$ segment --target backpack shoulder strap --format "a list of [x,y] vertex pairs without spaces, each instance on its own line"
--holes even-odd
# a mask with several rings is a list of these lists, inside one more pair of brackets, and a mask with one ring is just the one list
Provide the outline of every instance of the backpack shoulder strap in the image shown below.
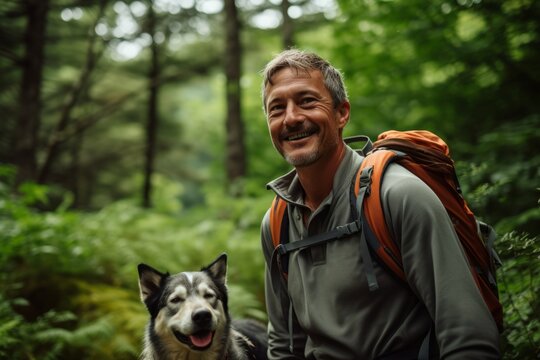
[[270,226],[270,231],[274,248],[283,243],[289,242],[287,241],[289,240],[283,237],[288,237],[287,224],[288,219],[287,210],[287,202],[282,199],[277,195],[273,200],[271,205],[269,218]]
[[[386,222],[380,194],[381,187],[384,174],[389,164],[402,156],[401,152],[382,149],[380,149],[367,155],[364,159],[357,173],[354,185],[354,194],[357,200],[357,210],[360,217],[366,238],[368,243],[379,259],[400,279],[405,280],[400,251],[389,230]],[[359,196],[364,191],[366,192],[363,196]]]

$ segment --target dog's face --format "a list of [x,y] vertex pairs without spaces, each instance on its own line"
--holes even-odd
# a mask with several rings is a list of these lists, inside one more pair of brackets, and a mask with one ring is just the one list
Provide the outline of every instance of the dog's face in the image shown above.
[[228,323],[226,281],[227,258],[224,253],[211,264],[198,272],[184,272],[174,275],[164,274],[144,264],[138,265],[140,294],[151,315],[151,322],[150,337],[154,336],[170,351],[178,351],[182,348],[198,351],[211,350],[215,337],[222,337]]

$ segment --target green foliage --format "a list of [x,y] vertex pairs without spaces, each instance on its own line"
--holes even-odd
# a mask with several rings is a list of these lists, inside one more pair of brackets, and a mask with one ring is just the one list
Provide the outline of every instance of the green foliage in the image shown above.
[[506,233],[516,230],[536,234],[540,234],[540,194],[537,181],[540,175],[540,155],[531,145],[537,143],[540,139],[540,134],[536,130],[540,124],[540,117],[533,117],[510,124],[503,124],[487,132],[480,137],[478,144],[475,148],[474,156],[468,162],[458,161],[460,177],[463,181],[464,194],[471,203],[476,213],[486,221],[496,226],[499,233]]
[[540,241],[538,237],[532,237],[528,235],[512,232],[504,235],[498,242],[499,253],[503,259],[503,266],[499,271],[500,296],[504,307],[505,325],[503,348],[506,359],[530,359],[537,358],[540,354],[540,298],[537,294],[540,294]]
[[[114,355],[122,354],[119,347],[108,355],[103,346],[107,344],[104,340],[114,336],[114,330],[105,318],[90,323],[78,322],[78,317],[68,311],[58,312],[52,309],[32,321],[25,320],[14,308],[23,308],[29,305],[26,300],[20,299],[8,300],[0,295],[0,320],[2,324],[0,328],[0,357],[12,359],[40,359],[51,360],[73,358],[110,358]],[[134,355],[132,347],[131,354]]]
[[539,113],[538,88],[538,52],[536,48],[540,35],[536,25],[540,9],[537,2],[458,1],[450,2],[442,0],[426,2],[418,0],[378,1],[358,1],[344,0],[339,2],[346,19],[335,27],[336,34],[335,53],[348,78],[353,108],[353,121],[356,116],[364,131],[375,132],[392,127],[400,129],[418,127],[432,129],[452,139],[461,139],[463,143],[474,147],[478,138],[484,131],[502,123],[511,123]]

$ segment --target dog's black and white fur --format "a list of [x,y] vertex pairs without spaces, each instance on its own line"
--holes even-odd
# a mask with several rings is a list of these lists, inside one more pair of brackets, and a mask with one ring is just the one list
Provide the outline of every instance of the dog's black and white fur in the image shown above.
[[146,328],[144,349],[141,355],[141,360],[213,360],[222,359],[231,360],[266,359],[267,341],[265,328],[256,322],[247,320],[236,321],[232,324],[228,311],[228,298],[226,285],[227,255],[223,254],[212,263],[198,272],[184,272],[172,275],[162,273],[145,264],[138,265],[140,295],[150,314],[150,320]]

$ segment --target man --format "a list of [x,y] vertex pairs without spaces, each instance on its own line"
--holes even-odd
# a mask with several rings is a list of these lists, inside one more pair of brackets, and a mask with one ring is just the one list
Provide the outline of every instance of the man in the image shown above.
[[[467,266],[467,261],[446,211],[436,196],[423,182],[399,165],[393,163],[387,170],[381,191],[385,217],[402,254],[407,283],[398,279],[374,260],[374,270],[379,286],[379,290],[369,291],[361,255],[358,234],[290,253],[286,280],[282,278],[282,270],[275,265],[275,255],[269,227],[269,212],[262,221],[262,246],[266,261],[266,297],[269,320],[269,359],[415,359],[424,357],[447,359],[499,359],[498,330]],[[264,71],[263,102],[271,139],[276,150],[294,167],[293,171],[269,183],[268,187],[288,203],[289,241],[297,241],[316,234],[327,232],[351,220],[350,191],[351,182],[363,158],[343,142],[342,135],[350,114],[350,106],[341,74],[327,62],[315,54],[288,49],[268,63]],[[427,343],[430,351],[420,350]]]

